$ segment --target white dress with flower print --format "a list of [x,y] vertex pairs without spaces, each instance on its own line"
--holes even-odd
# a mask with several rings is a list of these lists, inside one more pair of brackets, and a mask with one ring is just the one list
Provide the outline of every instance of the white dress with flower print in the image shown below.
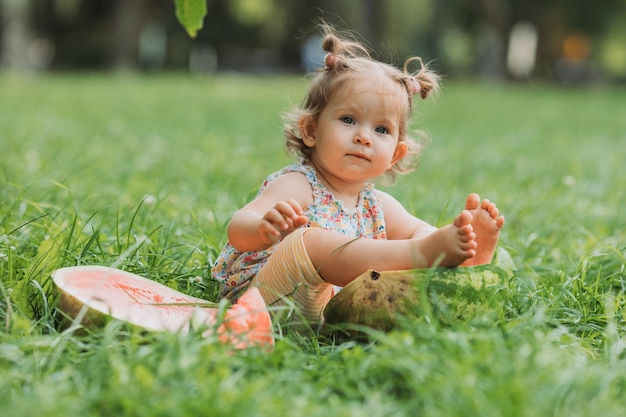
[[[294,164],[285,167],[281,170],[268,176],[260,188],[259,193],[274,179],[287,173],[296,172],[303,173],[312,187],[313,201],[304,211],[304,215],[310,220],[304,227],[317,227],[338,232],[348,236],[378,239],[386,239],[386,235],[384,217],[380,201],[376,194],[374,185],[369,183],[361,190],[357,207],[353,209],[345,209],[341,200],[335,199],[333,195],[318,179],[315,171],[311,166],[300,164]],[[220,296],[235,300],[251,282],[279,242],[262,251],[255,251],[243,252],[237,251],[228,241],[212,268],[212,277],[220,283]]]

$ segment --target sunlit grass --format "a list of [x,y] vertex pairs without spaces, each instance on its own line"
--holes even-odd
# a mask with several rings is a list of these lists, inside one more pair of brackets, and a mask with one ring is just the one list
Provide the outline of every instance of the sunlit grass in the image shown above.
[[510,258],[510,277],[495,309],[466,323],[447,326],[428,314],[405,323],[404,330],[381,336],[374,344],[339,343],[320,337],[279,332],[274,352],[251,350],[232,353],[227,347],[198,335],[141,334],[117,322],[83,337],[59,328],[50,273],[61,266],[97,264],[112,265],[150,278],[194,296],[215,300],[215,286],[210,280],[210,263],[225,242],[225,226],[232,212],[252,197],[264,177],[289,161],[284,154],[279,113],[300,100],[306,84],[296,77],[191,77],[183,75],[149,77],[90,75],[31,78],[5,75],[0,77],[0,388],[2,416],[44,415],[321,415],[359,415],[428,416],[621,415],[626,386],[626,361],[624,357],[626,207],[626,120],[620,112],[626,93],[623,89],[564,89],[542,85],[506,86],[448,83],[437,101],[419,103],[415,127],[427,130],[431,135],[418,170],[387,189],[417,215],[439,225],[456,215],[469,191],[494,200],[508,220],[500,244]]

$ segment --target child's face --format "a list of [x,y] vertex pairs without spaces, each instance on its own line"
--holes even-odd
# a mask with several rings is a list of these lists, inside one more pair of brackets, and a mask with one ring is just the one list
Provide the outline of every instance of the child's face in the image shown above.
[[406,99],[406,92],[389,78],[382,74],[374,79],[362,77],[355,79],[336,91],[331,100],[321,113],[317,121],[311,121],[310,129],[302,134],[305,144],[311,148],[311,160],[319,168],[347,182],[362,182],[382,175],[406,154],[406,144],[399,141],[401,101]]

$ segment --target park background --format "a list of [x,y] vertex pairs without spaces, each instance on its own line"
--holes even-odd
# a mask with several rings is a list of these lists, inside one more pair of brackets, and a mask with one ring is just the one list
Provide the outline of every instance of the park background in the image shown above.
[[383,57],[398,61],[407,56],[420,55],[427,61],[435,61],[438,70],[450,77],[472,77],[495,80],[524,80],[532,78],[570,84],[623,81],[626,76],[626,4],[623,0],[607,0],[598,5],[580,0],[523,1],[519,0],[345,0],[341,1],[265,0],[208,0],[204,26],[192,40],[176,20],[173,0],[92,0],[1,0],[0,5],[1,64],[5,68],[21,71],[185,71],[202,72],[241,71],[258,73],[307,71],[316,60],[316,34],[314,23],[321,18],[341,28],[349,28],[363,37]]
[[[193,39],[176,19],[174,1],[0,0],[0,344],[0,413],[1,417],[44,416],[283,416],[490,416],[623,416],[626,385],[626,157],[624,2],[540,1],[208,1],[204,25]],[[413,213],[439,227],[449,222],[472,190],[495,201],[507,219],[495,261],[508,275],[493,291],[493,297],[460,321],[438,306],[435,293],[392,333],[371,333],[372,342],[333,340],[316,332],[295,333],[275,322],[276,348],[238,350],[193,331],[185,335],[143,332],[115,321],[84,334],[62,325],[63,315],[55,309],[58,294],[50,278],[55,268],[97,264],[115,266],[203,299],[216,300],[216,286],[209,268],[226,240],[226,225],[233,212],[253,197],[265,176],[287,163],[279,114],[301,100],[307,86],[305,73],[321,56],[315,46],[315,20],[320,18],[363,36],[382,59],[401,63],[406,56],[420,55],[444,76],[443,89],[434,100],[419,101],[412,126],[430,134],[419,168],[387,189]]]

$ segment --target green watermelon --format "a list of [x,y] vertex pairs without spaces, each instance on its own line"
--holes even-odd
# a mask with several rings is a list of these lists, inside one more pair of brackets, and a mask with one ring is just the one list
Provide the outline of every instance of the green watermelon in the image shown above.
[[445,322],[468,319],[474,315],[493,295],[497,288],[501,288],[507,276],[506,272],[492,264],[472,267],[418,269],[405,271],[381,271],[370,270],[355,279],[330,300],[323,312],[325,326],[327,330],[335,325],[350,324],[362,325],[377,330],[387,331],[397,327],[399,316],[415,314],[419,311],[418,307],[431,309],[438,318]]

